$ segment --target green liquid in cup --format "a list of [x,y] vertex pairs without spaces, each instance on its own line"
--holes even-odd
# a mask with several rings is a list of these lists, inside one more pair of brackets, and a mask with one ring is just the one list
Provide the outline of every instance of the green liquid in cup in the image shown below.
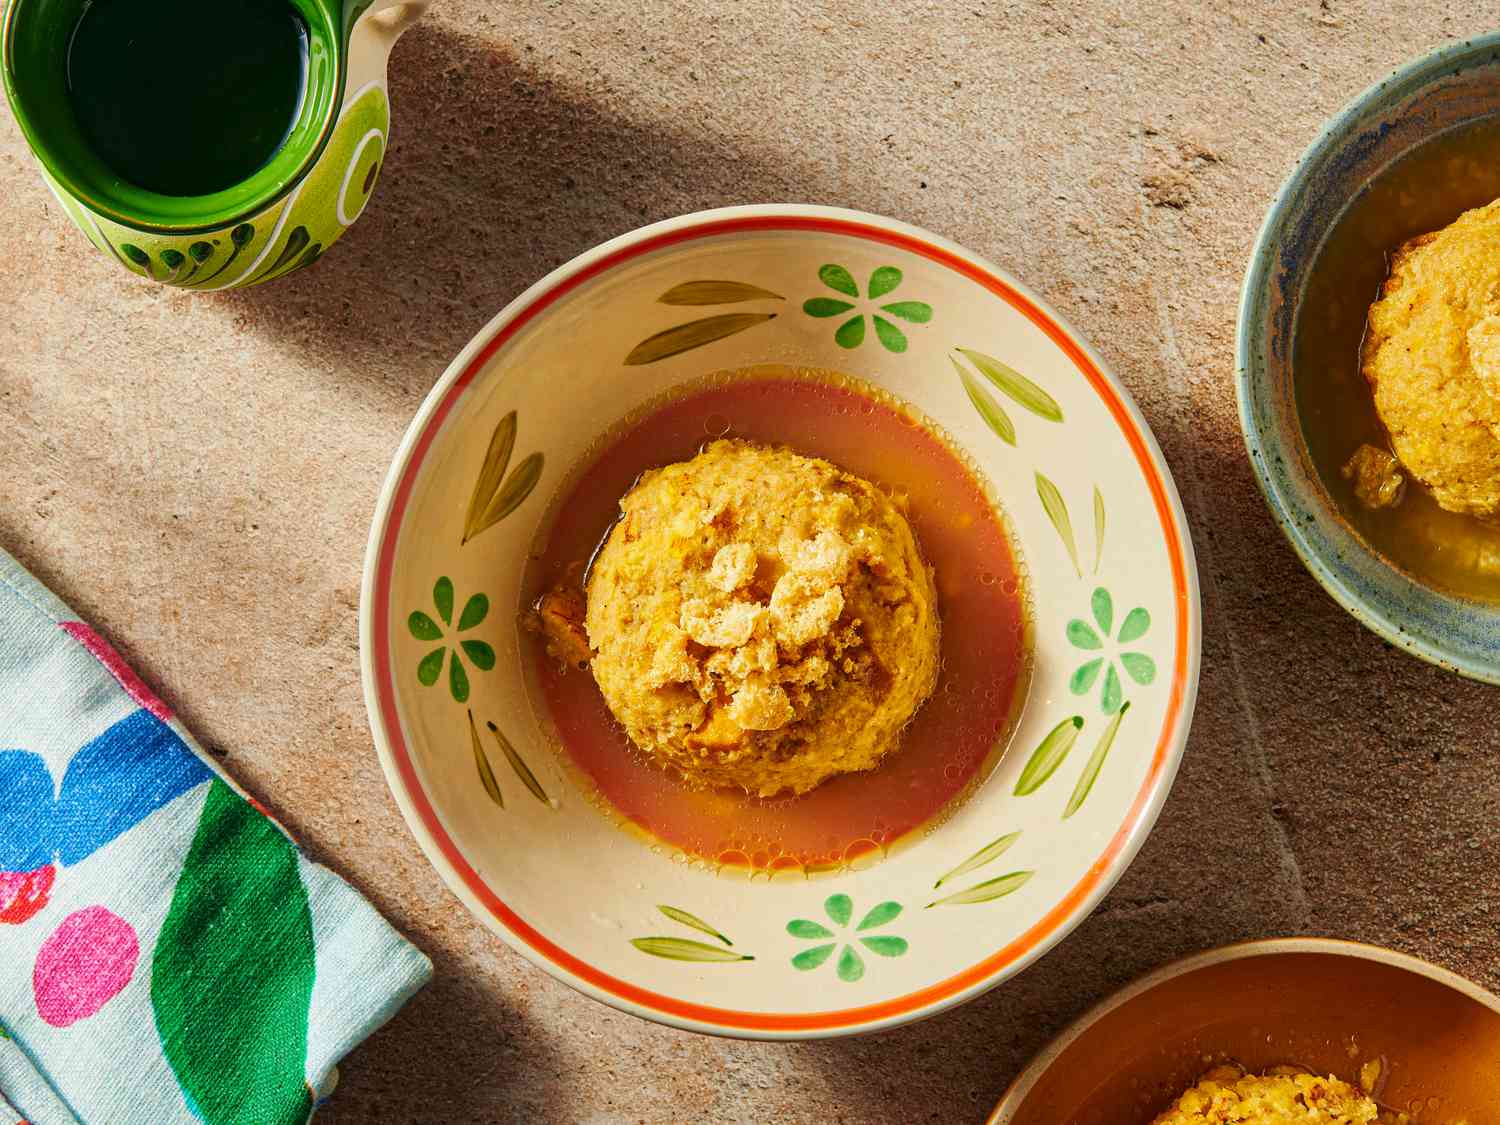
[[205,195],[233,186],[263,167],[284,143],[302,105],[308,68],[308,28],[301,16],[282,0],[92,0],[84,9],[69,44],[67,84],[72,107],[85,140],[112,171],[134,186],[171,196]]

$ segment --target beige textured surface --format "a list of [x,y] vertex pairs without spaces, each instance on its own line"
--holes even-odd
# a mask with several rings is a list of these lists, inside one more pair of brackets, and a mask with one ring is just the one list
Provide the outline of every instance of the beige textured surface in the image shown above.
[[[1231,324],[1243,260],[1274,186],[1329,112],[1412,53],[1481,28],[1485,7],[1454,2],[1032,3],[851,0],[810,13],[808,5],[441,0],[393,56],[394,149],[367,215],[315,270],[243,295],[184,296],[131,279],[83,244],[32,170],[13,120],[0,110],[0,434],[0,540],[108,635],[229,768],[434,957],[435,983],[349,1061],[327,1122],[975,1121],[1049,1034],[1107,991],[1164,959],[1238,937],[1307,932],[1362,938],[1430,957],[1497,988],[1496,695],[1393,652],[1338,609],[1304,572],[1261,505],[1234,423]],[[1012,983],[949,1015],[873,1039],[783,1046],[719,1041],[661,1029],[584,1000],[510,953],[465,914],[429,870],[388,799],[368,736],[357,676],[355,602],[367,522],[387,459],[422,395],[461,344],[524,285],[575,253],[646,221],[716,204],[785,199],[849,205],[901,217],[947,235],[1018,272],[1094,342],[1137,396],[1178,475],[1204,576],[1205,670],[1193,744],[1158,829],[1118,889],[1066,944]]]

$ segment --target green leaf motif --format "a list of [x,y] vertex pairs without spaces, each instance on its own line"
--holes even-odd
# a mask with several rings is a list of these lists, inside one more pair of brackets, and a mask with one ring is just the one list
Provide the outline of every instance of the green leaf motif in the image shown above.
[[665,916],[672,920],[718,939],[726,946],[732,946],[733,942],[726,936],[700,918],[688,912],[672,906],[659,904],[657,908]]
[[1009,366],[990,356],[965,348],[957,348],[959,352],[963,355],[999,390],[1025,409],[1051,422],[1059,423],[1063,421],[1063,413],[1058,403],[1038,385]]
[[1127,702],[1116,713],[1109,723],[1085,765],[1061,818],[1066,820],[1077,812],[1089,795],[1100,773],[1114,741],[1122,720],[1131,705]]
[[480,521],[486,506],[500,486],[509,463],[517,430],[517,412],[513,410],[504,416],[493,431],[483,464],[470,500],[465,523],[464,543],[481,530]]
[[471,743],[474,760],[483,788],[492,801],[502,809],[506,808],[504,798],[489,762],[483,751],[471,709],[468,713],[468,720],[471,732]]
[[1083,719],[1079,716],[1072,716],[1059,723],[1042,741],[1033,752],[1022,771],[1014,790],[1015,796],[1027,796],[1034,792],[1051,777],[1067,757],[1083,726]]
[[1080,666],[1071,676],[1069,682],[1070,691],[1075,695],[1084,695],[1088,693],[1097,679],[1104,662],[1102,657],[1091,660]]
[[843,266],[834,264],[826,264],[819,269],[818,276],[828,287],[851,297],[859,297],[858,287],[852,275]]
[[1022,832],[1016,831],[999,837],[990,843],[981,848],[961,863],[946,873],[934,883],[934,889],[938,889],[951,880],[988,864],[1006,852],[1019,838]]
[[840,926],[847,926],[852,916],[853,905],[852,900],[848,895],[840,893],[829,896],[825,901],[824,907],[828,917]]
[[808,971],[818,968],[827,961],[836,948],[835,944],[826,944],[805,950],[794,956],[791,960],[793,967],[800,971]]
[[532,795],[540,802],[550,807],[552,802],[531,770],[494,722],[487,722],[487,726],[513,771]]
[[865,972],[865,966],[857,951],[850,945],[846,945],[841,952],[837,965],[837,976],[846,983],[853,983],[862,978]]
[[468,701],[470,693],[470,684],[462,663],[456,651],[449,663],[450,676],[449,680],[450,692],[455,702],[464,703]]
[[811,939],[830,938],[834,936],[833,932],[815,921],[804,919],[795,919],[788,922],[786,928],[787,933],[794,937],[801,939]]
[[450,577],[442,576],[436,581],[433,591],[434,603],[445,625],[451,625],[454,600],[454,587]]
[[970,402],[989,428],[1003,441],[1012,446],[1016,446],[1016,433],[1013,421],[1000,405],[976,379],[950,356],[950,360],[957,371]]
[[877,336],[883,346],[889,351],[896,354],[904,353],[908,347],[908,340],[899,328],[883,317],[877,314],[872,317]]
[[1105,587],[1100,586],[1092,593],[1091,606],[1094,618],[1103,636],[1109,637],[1113,628],[1113,604],[1111,596]]
[[1156,676],[1156,667],[1152,658],[1142,653],[1130,652],[1120,654],[1120,661],[1130,678],[1137,684],[1143,686],[1151,684]]
[[1073,619],[1068,622],[1065,632],[1068,640],[1077,648],[1089,651],[1095,651],[1103,648],[1103,641],[1090,625],[1080,619]]
[[441,673],[446,652],[446,646],[441,646],[425,656],[418,665],[417,673],[419,682],[424,686],[430,687],[436,683]]
[[302,1125],[313,1107],[306,1079],[309,1010],[315,973],[313,927],[296,849],[278,829],[217,778],[210,783],[197,828],[152,955],[151,1003],[162,1050],[196,1117],[207,1125],[236,1125],[249,1121],[274,1125]]
[[751,961],[755,959],[751,956],[693,940],[664,936],[654,936],[631,939],[631,944],[640,951],[655,957],[687,962],[724,963]]
[[840,346],[846,349],[855,349],[863,342],[865,335],[865,324],[863,315],[859,315],[848,320],[835,332],[835,342]]
[[1101,709],[1106,714],[1115,714],[1121,707],[1123,700],[1122,685],[1114,664],[1110,663],[1107,670],[1103,690],[1101,696]]
[[539,481],[545,462],[542,452],[534,452],[526,457],[509,475],[481,513],[473,527],[467,530],[463,542],[467,541],[512,514],[529,496]]
[[408,628],[413,637],[419,640],[427,641],[438,640],[444,636],[443,631],[431,617],[419,610],[412,612],[408,618]]
[[868,296],[873,300],[886,295],[898,288],[904,278],[901,270],[892,266],[882,266],[873,271],[868,284]]
[[670,328],[649,337],[634,347],[624,360],[626,366],[647,365],[712,343],[774,319],[776,313],[731,313],[708,317]]
[[1016,892],[1034,875],[1034,871],[1027,870],[1009,873],[946,897],[929,904],[928,908],[945,905],[961,905],[987,903]]
[[[791,960],[794,967],[803,971],[814,969],[828,961],[839,946],[834,931],[818,922],[800,918],[788,921],[786,931],[795,938],[825,942],[795,954]],[[894,901],[883,901],[870,908],[863,916],[855,930],[856,935],[884,926],[904,912],[901,904]],[[866,967],[856,947],[851,944],[843,944],[836,965],[837,975],[847,983],[863,978]],[[907,951],[908,943],[905,938],[883,935],[859,936],[857,940],[872,952],[883,957],[898,957]],[[839,893],[829,896],[824,903],[824,909],[829,919],[839,928],[847,927],[853,917],[854,905],[850,895]]]
[[1146,634],[1150,625],[1150,616],[1147,610],[1141,606],[1130,611],[1122,625],[1118,639],[1121,644],[1127,644],[1139,639]]
[[816,318],[825,318],[841,314],[854,308],[853,304],[847,301],[831,298],[818,297],[809,299],[803,304],[803,309],[806,314]]
[[882,310],[896,317],[918,324],[924,324],[931,321],[933,314],[932,307],[925,302],[917,301],[902,301],[881,306]]
[[481,530],[481,518],[489,501],[500,487],[512,453],[517,430],[517,412],[512,410],[501,419],[493,432],[467,511],[463,541],[466,542]]
[[[482,593],[475,593],[467,601],[460,617],[458,627],[459,631],[465,631],[474,627],[483,622],[489,611],[489,599]],[[450,611],[451,609],[451,591],[450,593]]]
[[1064,545],[1073,564],[1076,573],[1082,577],[1072,525],[1065,502],[1057,486],[1049,479],[1038,471],[1035,476],[1038,496],[1049,519]]
[[893,920],[901,914],[903,909],[899,903],[892,901],[886,901],[875,906],[865,915],[856,928],[857,932],[861,932],[882,926]]
[[1102,561],[1102,555],[1105,541],[1106,521],[1105,503],[1101,492],[1096,484],[1093,495],[1096,550],[1093,573],[1098,574]]
[[909,948],[909,944],[905,938],[890,936],[872,936],[859,939],[861,943],[870,951],[884,957],[897,957],[906,953]]
[[781,295],[755,286],[739,282],[718,280],[702,280],[681,283],[671,288],[657,300],[662,304],[676,306],[705,306],[737,303],[754,300],[767,299],[783,300]]
[[476,667],[484,671],[492,670],[496,662],[496,655],[492,646],[485,642],[477,640],[467,639],[460,641],[460,647]]

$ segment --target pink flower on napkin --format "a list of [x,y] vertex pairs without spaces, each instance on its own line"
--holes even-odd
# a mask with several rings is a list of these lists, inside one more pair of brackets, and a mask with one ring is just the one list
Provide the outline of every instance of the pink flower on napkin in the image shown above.
[[103,906],[91,906],[68,915],[39,949],[33,972],[33,990],[38,1014],[51,1026],[66,1027],[97,1012],[129,983],[139,958],[139,941],[132,925]]

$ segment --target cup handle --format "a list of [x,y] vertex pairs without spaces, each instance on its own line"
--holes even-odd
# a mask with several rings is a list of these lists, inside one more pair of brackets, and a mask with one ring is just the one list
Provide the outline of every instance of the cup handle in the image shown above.
[[428,7],[429,0],[377,0],[364,14],[361,21],[379,36],[389,47],[411,26],[418,20]]

